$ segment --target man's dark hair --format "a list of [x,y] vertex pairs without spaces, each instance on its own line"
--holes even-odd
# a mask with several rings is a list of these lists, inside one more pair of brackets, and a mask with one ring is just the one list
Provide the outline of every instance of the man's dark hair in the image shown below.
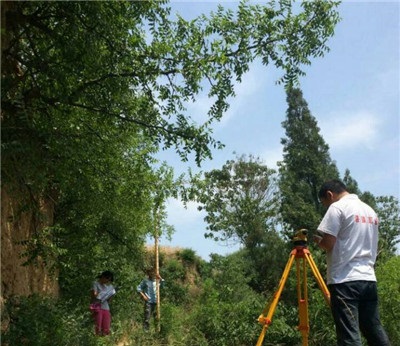
[[319,191],[318,196],[321,200],[321,198],[326,198],[328,190],[329,191],[330,191],[338,194],[348,190],[345,184],[339,180],[333,179],[335,180],[331,180],[324,182]]

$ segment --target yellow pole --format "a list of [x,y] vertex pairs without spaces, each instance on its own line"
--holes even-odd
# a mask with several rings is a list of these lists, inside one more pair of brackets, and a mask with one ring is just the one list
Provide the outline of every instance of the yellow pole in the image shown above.
[[160,332],[160,322],[161,318],[160,309],[160,281],[158,277],[159,277],[159,245],[158,224],[158,211],[156,211],[155,220],[155,262],[156,284],[156,293],[157,313],[156,317],[157,321],[157,332]]

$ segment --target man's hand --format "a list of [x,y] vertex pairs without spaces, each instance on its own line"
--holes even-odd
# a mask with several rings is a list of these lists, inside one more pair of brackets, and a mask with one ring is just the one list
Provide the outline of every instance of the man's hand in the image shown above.
[[331,251],[333,248],[336,242],[336,237],[326,233],[323,233],[319,232],[319,234],[313,236],[313,239],[316,244],[322,249],[327,251]]
[[313,235],[313,241],[318,245],[319,245],[322,239],[322,236],[318,235]]
[[148,301],[149,299],[149,297],[145,294],[143,292],[139,292],[141,296],[144,301]]

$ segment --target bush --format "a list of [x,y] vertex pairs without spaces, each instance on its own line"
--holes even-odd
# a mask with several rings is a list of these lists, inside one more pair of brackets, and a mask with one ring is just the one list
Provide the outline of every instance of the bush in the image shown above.
[[74,309],[67,303],[60,303],[51,298],[41,297],[34,295],[29,297],[17,297],[7,300],[2,316],[3,323],[8,319],[8,327],[2,335],[2,344],[7,345],[54,346],[55,345],[59,346],[96,345],[96,341],[93,332],[93,327],[89,312],[84,313],[82,310]]
[[322,345],[327,346],[336,346],[336,337],[335,326],[330,308],[327,304],[320,289],[310,289],[309,292],[309,320],[310,326],[309,345],[312,346],[313,345],[318,346]]
[[395,256],[383,264],[379,265],[376,270],[377,279],[381,321],[388,335],[392,345],[400,345],[400,329],[398,328],[400,317],[400,256]]
[[178,257],[184,262],[188,265],[193,264],[191,265],[196,265],[198,261],[198,259],[194,250],[190,249],[183,249],[178,252]]
[[191,268],[187,268],[183,263],[176,259],[171,259],[166,261],[162,270],[162,276],[165,277],[165,285],[160,295],[167,301],[179,305],[184,305],[190,302],[198,287],[200,290],[201,284],[197,284],[198,274]]

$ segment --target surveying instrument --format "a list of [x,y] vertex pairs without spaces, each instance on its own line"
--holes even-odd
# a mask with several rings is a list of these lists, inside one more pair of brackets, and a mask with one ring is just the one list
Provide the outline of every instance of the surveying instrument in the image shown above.
[[267,330],[269,326],[272,322],[272,318],[278,303],[281,294],[288,277],[289,273],[295,259],[296,261],[297,287],[297,293],[299,313],[299,324],[298,328],[302,336],[302,346],[308,346],[309,325],[308,310],[307,277],[307,264],[308,264],[324,296],[326,303],[330,306],[330,294],[326,285],[307,247],[307,235],[308,231],[305,229],[301,229],[297,231],[292,239],[293,241],[294,247],[290,254],[289,258],[279,283],[278,288],[274,294],[270,303],[265,308],[262,313],[258,318],[258,322],[263,326],[263,328],[257,342],[256,346],[262,346],[263,341]]

